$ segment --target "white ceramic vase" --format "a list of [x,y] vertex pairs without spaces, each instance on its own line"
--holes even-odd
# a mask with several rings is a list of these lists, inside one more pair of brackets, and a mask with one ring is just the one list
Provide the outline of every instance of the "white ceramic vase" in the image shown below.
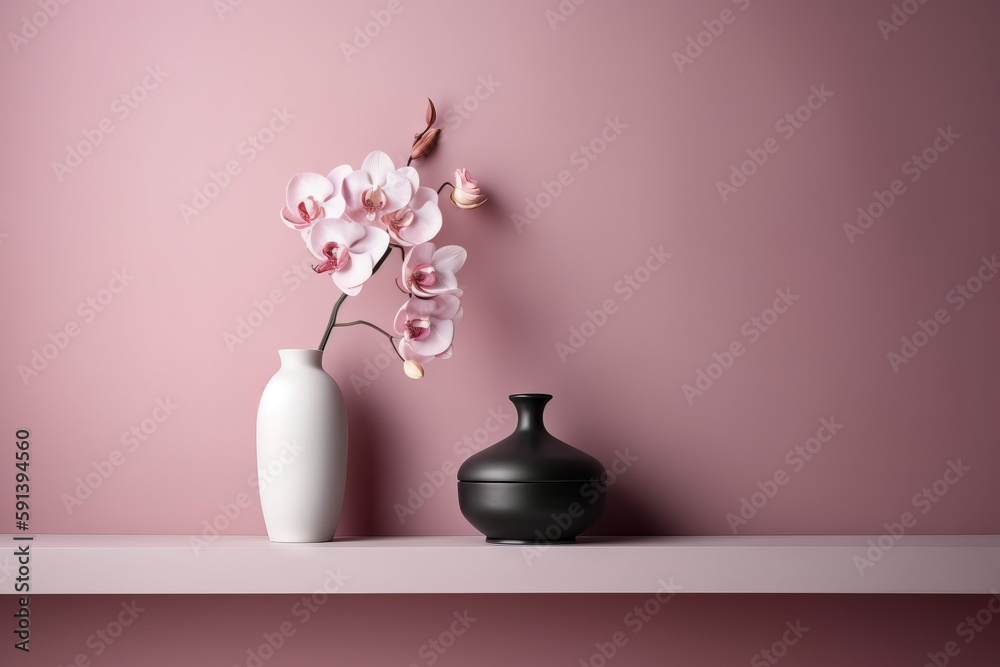
[[348,437],[345,401],[337,382],[322,368],[322,352],[318,350],[279,349],[280,368],[267,384],[261,397],[257,421],[257,456],[259,493],[268,536],[272,542],[327,542],[333,540],[338,524],[345,491]]

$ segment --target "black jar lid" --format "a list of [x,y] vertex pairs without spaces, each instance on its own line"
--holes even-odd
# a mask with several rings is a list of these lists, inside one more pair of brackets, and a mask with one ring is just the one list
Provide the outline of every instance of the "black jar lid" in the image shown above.
[[509,397],[517,409],[518,422],[512,434],[494,445],[473,455],[462,464],[457,474],[458,482],[505,482],[509,483],[540,482],[586,482],[600,479],[605,471],[603,466],[597,459],[551,435],[545,428],[542,417],[545,405],[553,397],[548,394],[514,394]]

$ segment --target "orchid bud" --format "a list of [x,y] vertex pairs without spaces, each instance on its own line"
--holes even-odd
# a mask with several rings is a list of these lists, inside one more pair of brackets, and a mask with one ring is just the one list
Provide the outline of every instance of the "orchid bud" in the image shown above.
[[437,118],[436,111],[435,107],[432,101],[428,97],[428,106],[426,114],[426,120],[428,129],[433,125]]
[[421,365],[417,362],[413,360],[406,360],[403,364],[404,373],[410,378],[415,379],[421,379],[424,375],[424,371]]
[[419,159],[428,156],[435,148],[441,132],[441,128],[434,128],[426,131],[417,137],[413,145],[410,155],[410,159]]
[[456,207],[467,210],[477,208],[486,202],[488,198],[480,192],[477,180],[473,179],[467,169],[463,169],[455,170],[455,186],[451,193],[451,200]]

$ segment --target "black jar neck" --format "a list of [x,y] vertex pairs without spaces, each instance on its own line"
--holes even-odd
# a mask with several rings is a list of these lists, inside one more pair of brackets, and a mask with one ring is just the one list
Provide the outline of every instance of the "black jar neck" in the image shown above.
[[516,429],[520,431],[545,431],[543,414],[546,404],[553,398],[549,394],[514,394],[509,397],[517,412],[518,421]]

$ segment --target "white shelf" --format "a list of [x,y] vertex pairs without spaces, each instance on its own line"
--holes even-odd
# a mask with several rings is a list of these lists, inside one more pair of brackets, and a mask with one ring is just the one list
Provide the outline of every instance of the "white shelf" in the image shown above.
[[539,549],[486,544],[481,537],[420,537],[342,538],[327,544],[275,544],[260,536],[222,536],[196,552],[190,536],[37,535],[32,542],[15,542],[12,535],[5,535],[0,560],[0,593],[13,594],[15,577],[11,575],[13,545],[30,544],[31,594],[263,594],[315,592],[332,579],[330,573],[344,575],[337,592],[359,594],[414,593],[655,593],[665,583],[676,585],[681,593],[937,593],[984,594],[1000,587],[1000,536],[905,536],[861,575],[853,557],[865,558],[871,536],[762,536],[583,538],[576,544]]

